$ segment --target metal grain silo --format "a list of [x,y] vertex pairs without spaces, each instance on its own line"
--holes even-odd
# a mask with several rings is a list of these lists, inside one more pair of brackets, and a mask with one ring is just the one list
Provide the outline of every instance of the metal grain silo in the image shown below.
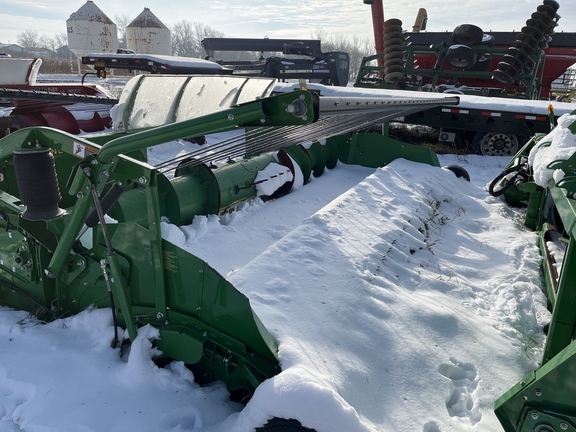
[[89,0],[76,12],[71,14],[67,21],[68,39],[68,44],[71,51],[78,57],[91,53],[100,52],[116,53],[118,46],[117,25],[111,20],[90,0]]
[[143,12],[130,23],[126,28],[126,34],[127,48],[141,54],[171,55],[171,33],[169,29],[151,12],[149,8],[144,8]]

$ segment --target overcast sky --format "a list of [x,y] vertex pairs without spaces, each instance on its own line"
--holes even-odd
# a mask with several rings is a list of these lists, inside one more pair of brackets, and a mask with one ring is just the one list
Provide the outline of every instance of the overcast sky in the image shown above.
[[[274,38],[312,38],[319,28],[330,35],[356,36],[373,40],[373,32],[370,5],[364,5],[362,0],[242,0],[214,1],[196,0],[180,1],[174,0],[152,1],[133,0],[129,2],[114,0],[94,0],[95,4],[111,19],[125,15],[134,18],[147,7],[168,27],[181,20],[200,22],[224,33],[227,37]],[[426,7],[428,14],[428,31],[452,31],[456,25],[466,23],[474,24],[486,31],[519,31],[543,0],[384,0],[385,19],[398,18],[403,20],[405,30],[410,30],[420,7]],[[84,4],[85,0],[0,0],[0,43],[16,43],[18,34],[26,29],[34,30],[40,35],[52,36],[66,32],[66,20]],[[561,17],[557,31],[576,32],[576,0],[559,0]]]

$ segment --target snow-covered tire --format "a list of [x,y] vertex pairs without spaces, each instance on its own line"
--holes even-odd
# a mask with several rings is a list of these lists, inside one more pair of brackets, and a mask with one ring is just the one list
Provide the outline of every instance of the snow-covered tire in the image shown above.
[[460,44],[453,45],[448,48],[444,61],[451,66],[456,68],[469,69],[474,66],[477,60],[477,54],[473,49],[466,45]]
[[463,178],[469,182],[470,182],[470,176],[468,172],[462,167],[458,165],[448,165],[443,168],[445,168],[451,171],[455,174],[457,178]]
[[484,33],[482,29],[474,25],[468,24],[462,24],[455,28],[452,34],[451,39],[454,44],[473,45],[480,45],[483,39]]
[[309,429],[301,425],[299,421],[292,419],[284,419],[275,417],[268,421],[269,422],[262,427],[256,428],[256,432],[317,432],[313,429]]

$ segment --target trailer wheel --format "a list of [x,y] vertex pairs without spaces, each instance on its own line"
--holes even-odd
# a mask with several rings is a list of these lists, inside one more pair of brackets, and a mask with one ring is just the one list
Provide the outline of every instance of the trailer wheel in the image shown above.
[[495,132],[488,133],[478,132],[475,137],[473,143],[473,147],[478,154],[490,156],[513,156],[518,150],[518,138],[514,135]]
[[477,60],[477,55],[475,51],[468,46],[461,44],[456,45],[452,45],[446,52],[445,61],[453,67],[457,68],[468,69],[474,66]]
[[270,420],[263,427],[256,428],[256,432],[316,432],[315,430],[307,428],[301,425],[299,421],[292,419],[284,419],[275,417]]
[[482,29],[474,25],[468,24],[463,24],[456,27],[453,32],[451,38],[452,42],[456,44],[471,45],[479,45],[483,40],[484,33]]

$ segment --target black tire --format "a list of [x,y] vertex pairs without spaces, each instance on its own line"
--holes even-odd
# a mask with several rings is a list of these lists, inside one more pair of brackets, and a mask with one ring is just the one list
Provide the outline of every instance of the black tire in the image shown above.
[[490,47],[494,47],[495,43],[495,37],[491,35],[487,34],[483,34],[481,45]]
[[386,27],[384,30],[384,38],[386,38],[389,33],[403,33],[403,30],[402,26],[394,25],[393,25]]
[[462,167],[458,165],[448,165],[443,168],[445,168],[451,171],[455,174],[457,178],[463,178],[469,182],[470,182],[470,176],[468,172]]
[[401,51],[393,51],[384,55],[384,61],[385,63],[393,59],[403,59],[403,52]]
[[[404,39],[401,34],[394,33],[392,36],[387,37],[384,41],[384,49],[386,49],[390,47],[394,47],[399,46],[397,47],[402,47],[404,43]],[[400,37],[395,37],[398,36]]]
[[537,7],[537,12],[542,12],[546,14],[550,17],[554,19],[560,18],[558,14],[557,13],[557,9],[548,5],[544,4],[541,5]]
[[383,24],[384,29],[385,29],[391,26],[402,26],[403,22],[399,19],[393,18],[385,21]]
[[519,33],[517,36],[517,40],[525,43],[530,46],[533,51],[538,45],[538,40],[536,39],[532,36],[528,34],[524,33]]
[[511,45],[513,47],[521,51],[529,56],[533,54],[534,49],[531,45],[525,42],[519,40],[515,40]]
[[484,33],[482,29],[474,25],[468,24],[462,24],[455,28],[452,34],[451,39],[454,44],[473,45],[477,45],[481,44],[483,37]]
[[402,51],[401,47],[389,47],[384,50],[384,63],[385,63],[393,59],[403,59],[404,57],[403,51]]
[[526,21],[526,25],[529,27],[535,28],[539,30],[542,34],[547,33],[550,27],[541,21],[534,19],[531,18]]
[[403,58],[394,58],[389,60],[383,64],[385,68],[395,66],[403,66],[404,68],[404,62]]
[[508,63],[504,61],[502,61],[498,63],[498,70],[503,72],[511,77],[515,77],[521,72]]
[[541,31],[536,28],[528,26],[524,26],[521,30],[521,33],[526,34],[539,41],[543,38],[543,34]]
[[509,54],[505,54],[502,58],[502,63],[508,64],[513,69],[520,71],[523,69],[524,65],[525,64],[518,59]]
[[[496,70],[495,70],[492,76],[492,79],[494,79],[506,85],[510,85],[513,84],[515,79],[507,73],[499,69],[498,69]],[[500,67],[500,62],[498,66]]]
[[391,66],[385,67],[384,72],[385,75],[389,75],[390,74],[399,72],[403,74],[404,74],[404,67],[399,65],[395,65],[397,66]]
[[490,69],[492,64],[492,60],[493,60],[490,54],[486,53],[479,57],[478,56],[477,62],[474,64],[475,65],[467,70],[474,71],[486,71]]
[[384,41],[384,51],[392,49],[397,49],[402,50],[402,46],[404,45],[404,39],[395,38],[393,39],[388,39]]
[[283,419],[275,417],[262,427],[256,428],[256,432],[316,432],[315,430],[307,428],[301,425],[299,421],[292,419]]
[[549,27],[553,25],[553,19],[548,14],[541,12],[533,12],[530,18],[540,21],[545,24]]
[[402,52],[403,50],[403,46],[401,45],[390,45],[384,48],[384,53],[387,54],[393,52]]
[[403,72],[395,72],[387,74],[384,78],[385,82],[395,84],[399,82],[403,82],[405,80],[405,76]]
[[521,62],[522,65],[524,66],[529,63],[530,57],[523,52],[518,49],[514,47],[510,47],[507,52],[516,59]]
[[391,39],[402,39],[402,43],[404,43],[404,33],[403,33],[400,31],[387,31],[384,35],[384,45]]
[[558,2],[555,0],[544,0],[543,3],[544,5],[552,7],[556,12],[558,10],[560,6]]
[[477,55],[475,51],[467,45],[458,44],[452,46],[448,48],[444,61],[450,65],[455,68],[468,69],[474,66],[477,60]]

